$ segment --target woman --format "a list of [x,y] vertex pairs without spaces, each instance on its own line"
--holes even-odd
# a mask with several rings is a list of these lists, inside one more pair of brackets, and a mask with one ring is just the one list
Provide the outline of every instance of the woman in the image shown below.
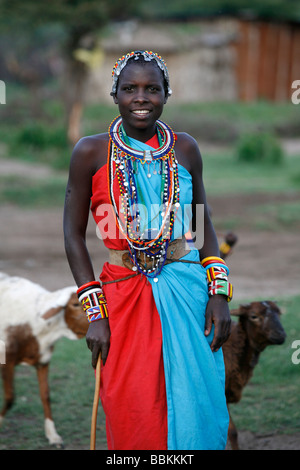
[[[73,151],[66,195],[64,219],[65,246],[69,264],[78,287],[78,295],[83,305],[90,323],[86,338],[92,353],[92,364],[95,368],[99,352],[102,358],[101,398],[106,417],[108,449],[224,449],[227,437],[228,419],[224,389],[224,366],[221,346],[230,334],[230,318],[228,303],[231,297],[231,286],[227,278],[228,268],[220,257],[217,240],[208,212],[202,178],[202,159],[195,139],[184,133],[174,133],[168,125],[159,120],[168,97],[171,93],[167,68],[162,58],[153,52],[135,51],[120,58],[114,66],[112,95],[121,115],[111,123],[108,133],[85,137],[78,142]],[[96,281],[92,264],[85,242],[85,234],[90,208],[110,254],[110,262],[104,264],[100,278],[102,286]],[[188,229],[182,208],[191,206],[190,217],[194,223],[195,206],[204,204],[204,244],[200,250],[186,243],[184,235]]]

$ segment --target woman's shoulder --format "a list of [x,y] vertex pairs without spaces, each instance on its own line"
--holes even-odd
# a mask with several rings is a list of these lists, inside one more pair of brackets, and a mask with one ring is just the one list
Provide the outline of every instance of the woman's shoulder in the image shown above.
[[177,142],[182,145],[191,146],[198,146],[196,139],[192,136],[186,132],[176,132],[176,142]]
[[80,138],[78,142],[75,144],[73,152],[84,154],[91,153],[91,152],[100,151],[107,146],[109,140],[109,136],[108,133],[102,133],[104,134],[100,134],[90,135]]
[[108,148],[109,136],[107,132],[102,134],[98,134],[86,136],[81,138],[75,145],[73,149],[71,163],[88,165],[93,171],[95,171],[105,164],[107,159],[107,152]]
[[185,132],[176,132],[176,146],[177,144],[180,148],[188,150],[199,150],[198,144],[196,140],[189,134]]
[[176,139],[175,150],[177,157],[178,161],[191,173],[195,170],[201,170],[202,166],[202,159],[198,144],[194,137],[189,134],[185,132],[176,132]]

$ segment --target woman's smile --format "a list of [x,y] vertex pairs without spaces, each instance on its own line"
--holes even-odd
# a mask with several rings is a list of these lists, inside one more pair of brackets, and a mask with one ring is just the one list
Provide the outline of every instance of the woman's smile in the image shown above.
[[136,109],[131,111],[132,114],[139,119],[145,119],[150,115],[151,111],[146,109]]
[[144,116],[149,114],[150,112],[150,110],[143,109],[141,110],[133,110],[132,113],[139,116]]

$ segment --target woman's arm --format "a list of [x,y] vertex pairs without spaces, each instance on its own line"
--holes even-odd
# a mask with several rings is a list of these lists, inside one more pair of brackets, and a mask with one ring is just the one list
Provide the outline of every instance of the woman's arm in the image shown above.
[[[200,260],[210,256],[220,257],[219,246],[217,238],[209,213],[203,181],[203,164],[201,155],[197,143],[193,138],[186,134],[180,134],[178,140],[179,148],[178,159],[179,163],[183,164],[192,176],[193,190],[193,231],[195,231],[195,217],[197,204],[204,204],[204,228],[203,226],[204,242],[200,251]],[[214,295],[209,298],[206,310],[205,335],[209,335],[213,324],[215,328],[213,340],[211,344],[211,349],[216,352],[228,338],[230,331],[231,319],[226,296],[222,295]]]
[[[99,163],[99,156],[97,152],[97,146],[92,138],[85,138],[80,140],[73,150],[70,166],[69,177],[66,192],[63,227],[64,231],[65,249],[67,257],[73,276],[78,287],[95,280],[94,270],[86,244],[86,230],[88,221],[90,206],[90,201],[92,186],[92,177],[96,170]],[[92,352],[92,364],[95,368],[97,361],[100,351],[105,364],[109,348],[110,333],[108,319],[101,319],[90,324],[86,337],[87,343]]]

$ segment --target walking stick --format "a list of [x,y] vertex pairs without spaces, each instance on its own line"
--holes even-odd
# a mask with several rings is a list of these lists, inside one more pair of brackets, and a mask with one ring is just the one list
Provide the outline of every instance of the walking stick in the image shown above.
[[95,389],[92,415],[91,426],[90,451],[91,450],[95,450],[96,436],[96,431],[97,417],[99,400],[100,386],[100,381],[101,359],[101,354],[100,352],[98,359],[96,367]]

